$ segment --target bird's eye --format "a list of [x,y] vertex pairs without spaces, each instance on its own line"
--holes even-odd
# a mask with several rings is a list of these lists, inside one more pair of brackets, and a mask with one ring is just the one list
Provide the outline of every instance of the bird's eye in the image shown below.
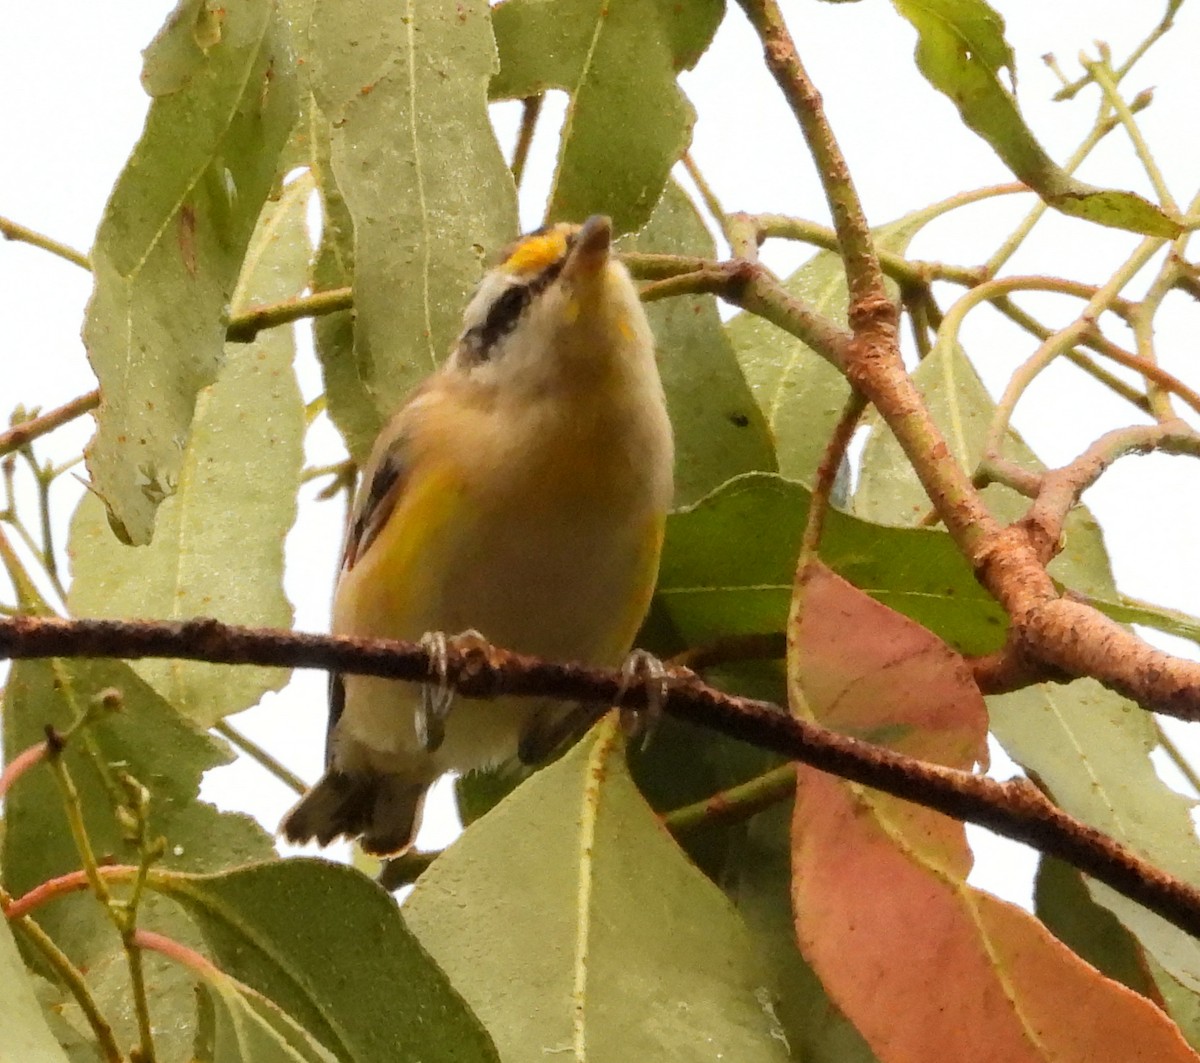
[[482,323],[468,329],[463,338],[464,345],[463,352],[472,365],[490,360],[500,340],[514,329],[522,313],[533,297],[529,285],[519,284],[507,288],[490,306]]
[[488,312],[484,326],[485,331],[498,339],[512,329],[530,300],[530,288],[525,285],[518,285],[509,288],[497,298]]

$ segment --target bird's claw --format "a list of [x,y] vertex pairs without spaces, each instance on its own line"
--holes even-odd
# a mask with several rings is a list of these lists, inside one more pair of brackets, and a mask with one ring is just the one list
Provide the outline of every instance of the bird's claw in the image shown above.
[[642,685],[646,691],[646,706],[641,708],[621,707],[622,726],[627,736],[634,738],[640,736],[640,748],[644,749],[649,743],[655,732],[662,717],[664,704],[670,689],[671,675],[663,662],[646,651],[634,649],[627,657],[621,667],[621,683],[617,702],[622,700],[625,692],[635,685]]
[[453,644],[457,649],[461,643],[487,642],[480,633],[474,630],[469,630],[449,638],[442,632],[426,632],[419,640],[420,646],[429,654],[431,681],[422,685],[420,699],[414,721],[417,741],[424,752],[434,752],[443,744],[445,737],[445,723],[453,706],[455,693],[448,680],[448,649]]

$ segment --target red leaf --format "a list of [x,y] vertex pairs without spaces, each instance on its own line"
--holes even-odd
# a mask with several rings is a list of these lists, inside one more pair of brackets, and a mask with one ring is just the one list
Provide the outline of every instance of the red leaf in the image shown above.
[[[801,766],[793,826],[793,899],[799,945],[836,1003],[863,1034],[881,1063],[1073,1061],[1134,1060],[1156,1063],[1198,1060],[1173,1024],[1154,1004],[1087,965],[1025,911],[965,884],[972,860],[961,823],[948,817]],[[967,768],[984,757],[987,710],[963,660],[930,632],[879,604],[818,565],[805,571],[798,588],[800,609],[789,633],[789,683],[794,706],[806,706],[822,723],[943,764]]]

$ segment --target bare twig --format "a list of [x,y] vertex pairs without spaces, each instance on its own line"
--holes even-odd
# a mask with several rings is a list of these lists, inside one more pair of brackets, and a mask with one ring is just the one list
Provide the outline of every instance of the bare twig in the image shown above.
[[699,829],[741,822],[783,801],[794,793],[796,785],[796,766],[789,763],[776,768],[746,782],[717,793],[694,803],[669,812],[662,817],[664,825],[676,836]]
[[1200,435],[1185,422],[1176,420],[1162,424],[1132,426],[1108,432],[1090,445],[1080,456],[1066,466],[1042,474],[1040,488],[1033,504],[1019,523],[1027,530],[1031,541],[1043,562],[1048,562],[1061,548],[1063,527],[1067,516],[1083,494],[1114,463],[1122,457],[1159,451],[1165,453],[1200,457]]
[[308,317],[319,316],[349,309],[353,306],[353,293],[349,286],[284,300],[277,303],[256,307],[230,318],[226,331],[226,339],[231,342],[251,343],[261,330],[286,324]]
[[522,99],[522,115],[513,156],[510,166],[515,186],[520,187],[544,98],[542,93]]
[[93,390],[72,400],[60,407],[21,422],[0,434],[0,457],[19,449],[23,446],[94,409],[99,405],[100,395],[98,390]]

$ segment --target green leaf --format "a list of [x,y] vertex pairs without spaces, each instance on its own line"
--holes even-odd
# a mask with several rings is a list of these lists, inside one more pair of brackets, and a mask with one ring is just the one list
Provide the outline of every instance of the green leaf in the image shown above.
[[[154,540],[146,548],[125,546],[112,534],[99,499],[85,493],[73,519],[69,546],[73,577],[68,603],[75,616],[93,617],[181,619],[211,615],[227,622],[289,628],[293,614],[283,591],[284,541],[296,515],[296,490],[303,458],[305,409],[292,367],[294,344],[289,327],[264,330],[251,345],[230,344],[217,381],[200,392],[175,494],[161,505]],[[236,311],[296,294],[304,287],[310,253],[304,217],[313,182],[304,176],[289,184],[278,203],[267,205],[251,246],[233,304]],[[225,666],[174,660],[145,660],[132,667],[175,707],[205,726],[257,703],[266,691],[282,687],[290,673],[282,669]]]
[[861,1035],[831,1000],[797,946],[791,891],[792,848],[790,839],[791,801],[758,815],[751,822],[736,865],[726,877],[726,891],[750,929],[772,977],[772,987],[777,996],[776,1011],[795,1058],[810,1063],[875,1063],[875,1057]]
[[[117,770],[127,772],[151,790],[150,833],[165,837],[167,845],[161,866],[205,870],[274,857],[272,842],[252,820],[242,814],[222,813],[196,798],[203,771],[232,759],[227,749],[180,716],[124,663],[99,660],[19,661],[10,673],[3,706],[4,746],[8,758],[43,739],[47,723],[63,731],[100,691],[120,691],[121,707],[72,736],[62,756],[79,793],[84,824],[96,855],[107,862],[130,863],[138,857],[113,816],[118,797]],[[62,801],[49,768],[40,764],[21,778],[6,799],[2,862],[6,889],[15,895],[79,867],[80,859],[70,836]],[[90,893],[64,897],[37,913],[39,922],[76,964],[86,969],[94,994],[121,1039],[134,1042],[136,1027],[124,950],[108,916]],[[151,1011],[161,1025],[157,1040],[166,1059],[188,1046],[193,1009],[190,979],[178,967],[158,957],[146,957]],[[138,912],[142,923],[190,945],[197,936],[185,917],[167,902],[148,896]],[[73,1024],[83,1029],[76,1005],[67,1005]]]
[[1136,940],[1109,911],[1095,903],[1089,895],[1083,876],[1077,869],[1055,858],[1043,854],[1035,882],[1036,914],[1061,941],[1107,976],[1121,982],[1145,996],[1153,998],[1157,993],[1141,949]]
[[1114,601],[1092,596],[1088,601],[1094,608],[1113,619],[1125,624],[1140,624],[1200,644],[1200,618],[1164,607],[1137,603],[1124,599]]
[[337,1057],[319,1044],[298,1024],[268,999],[239,985],[215,971],[207,984],[201,983],[197,985],[203,1039],[194,1053],[195,1060],[216,1063],[336,1063]]
[[[346,310],[316,317],[312,324],[315,349],[322,368],[327,413],[342,436],[351,457],[360,467],[366,462],[373,444],[385,422],[387,412],[377,408],[371,385],[371,365],[366,352],[355,347],[355,311]],[[352,285],[354,280],[354,223],[339,190],[332,169],[330,137],[332,129],[313,101],[313,122],[310,136],[312,151],[310,166],[320,197],[323,221],[320,244],[312,267],[312,287],[314,291],[324,291]]]
[[[1151,716],[1132,703],[1087,678],[1064,686],[1044,684],[988,699],[993,731],[1009,754],[1037,778],[1060,807],[1134,849],[1158,866],[1192,884],[1200,884],[1200,846],[1191,817],[1197,803],[1175,792],[1161,780],[1149,756],[1158,743]],[[1101,883],[1087,879],[1092,898],[1114,913],[1171,975],[1193,991],[1200,991],[1200,942]]]
[[87,452],[93,487],[107,503],[115,529],[124,540],[142,545],[150,540],[156,508],[177,486],[197,392],[213,381],[223,356],[226,311],[259,211],[276,177],[276,162],[294,123],[297,105],[292,62],[283,25],[271,0],[250,0],[223,8],[205,0],[182,0],[146,54],[144,84],[153,97],[144,132],[108,201],[91,256],[95,284],[84,327],[84,338],[102,393],[97,432]]
[[463,834],[420,878],[404,909],[406,920],[490,1030],[503,1060],[523,1063],[556,1052],[597,1063],[638,1060],[784,1060],[789,1057],[763,991],[763,975],[748,934],[726,899],[681,853],[634,787],[624,763],[618,723],[610,716],[558,762],[538,773]]
[[[166,836],[168,846],[162,865],[191,870],[206,870],[273,856],[272,842],[252,820],[242,814],[222,813],[197,798],[202,773],[233,758],[226,748],[179,715],[125,664],[108,660],[59,659],[16,662],[7,683],[3,708],[4,746],[8,759],[44,739],[47,724],[64,731],[98,693],[119,691],[121,707],[88,726],[69,742],[63,756],[80,795],[84,821],[95,852],[126,864],[137,857],[120,831],[113,814],[116,765],[151,789],[150,833]],[[79,866],[79,859],[68,831],[63,806],[49,768],[40,765],[23,776],[6,799],[2,862],[6,887],[16,895]],[[57,922],[57,914],[69,904],[67,898],[48,909],[44,919]]]
[[[805,344],[759,316],[742,311],[725,326],[736,355],[773,436],[781,474],[810,485],[850,391],[842,374]],[[841,323],[847,319],[848,297],[844,266],[839,255],[824,250],[817,253],[782,282],[784,289],[823,315]],[[940,205],[917,211],[873,231],[877,249],[903,254],[917,232],[941,213]],[[888,281],[889,290],[895,297],[896,285]]]
[[[797,558],[810,495],[804,486],[774,475],[753,472],[737,478],[695,504],[669,516],[656,596],[656,619],[669,622],[683,645],[703,644],[725,635],[785,630]],[[878,600],[922,623],[964,652],[985,653],[1003,644],[1007,621],[1001,609],[979,585],[947,534],[929,529],[898,529],[870,523],[835,510],[829,514],[820,556],[837,573]]]
[[[126,955],[111,921],[92,896],[78,896],[55,902],[55,906],[65,905],[71,922],[72,959],[86,973],[88,986],[102,1014],[110,1021],[118,1044],[136,1045],[139,1033]],[[189,1060],[195,1017],[194,979],[187,970],[159,955],[143,953],[143,963],[148,1008],[153,1018],[157,1055],[162,1062]],[[171,937],[195,945],[199,936],[183,914],[168,902],[150,896],[149,903],[139,907],[139,922]],[[90,1031],[86,1018],[72,996],[60,1005],[61,1015],[69,1029]],[[85,947],[82,940],[82,931],[92,935]],[[70,1049],[74,1039],[68,1035],[62,1042]],[[93,1046],[87,1063],[95,1063],[96,1054]]]
[[271,999],[340,1059],[363,1063],[421,1060],[425,1063],[484,1063],[498,1058],[483,1028],[402,920],[394,901],[382,889],[353,869],[313,859],[292,859],[211,876],[159,875],[152,886],[184,906],[200,927],[219,968]]
[[[775,471],[775,461],[771,436],[751,393],[720,321],[714,296],[693,295],[651,303],[646,309],[656,340],[660,369],[675,435],[675,505],[689,504],[739,473],[757,470]],[[650,220],[630,246],[639,252],[716,257],[715,243],[688,196],[676,183],[670,181]]]
[[892,0],[895,7],[919,32],[916,60],[926,79],[956,105],[964,122],[984,139],[1017,177],[1035,191],[1050,206],[1064,213],[1098,223],[1152,236],[1175,237],[1181,232],[1181,224],[1135,193],[1099,188],[1075,180],[1050,159],[1022,118],[1014,95],[1002,84],[1001,71],[1014,68],[1012,49],[1004,38],[1004,20],[983,0]]
[[695,113],[676,83],[676,74],[693,66],[708,46],[724,14],[723,0],[693,0],[685,5],[668,0],[506,0],[495,8],[495,26],[501,68],[490,89],[494,99],[523,98],[551,89],[565,90],[570,96],[546,219],[581,221],[595,212],[610,215],[617,233],[635,232],[649,219],[667,181],[670,169],[688,146]]
[[0,997],[3,1001],[0,1011],[0,1063],[66,1063],[68,1058],[52,1034],[35,995],[31,977],[21,961],[7,920],[0,919]]
[[[487,110],[487,84],[497,65],[486,0],[403,6],[384,0],[348,5],[340,0],[315,0],[308,38],[311,85],[322,112],[332,122],[331,161],[335,181],[354,226],[354,369],[371,395],[380,423],[394,412],[410,389],[442,361],[459,329],[463,307],[487,253],[513,237],[517,227],[515,188],[493,133]],[[350,442],[357,451],[363,445],[358,432]]]

